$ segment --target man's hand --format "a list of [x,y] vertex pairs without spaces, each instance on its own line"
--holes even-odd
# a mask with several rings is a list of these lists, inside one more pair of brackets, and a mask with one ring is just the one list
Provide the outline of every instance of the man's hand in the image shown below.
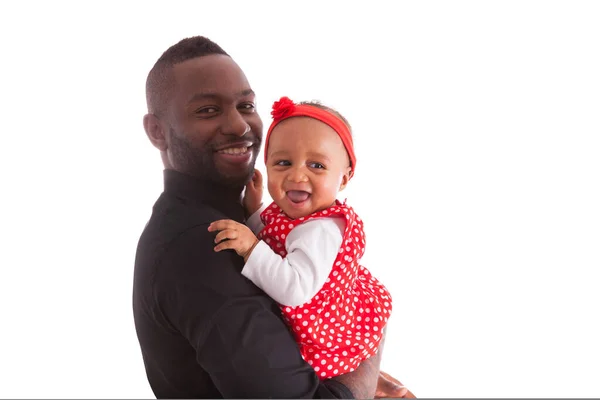
[[262,174],[255,168],[253,176],[250,182],[246,185],[245,190],[244,197],[242,203],[245,209],[247,216],[248,217],[253,214],[260,209],[262,203],[263,191],[263,181]]
[[218,252],[222,250],[231,249],[235,250],[237,254],[243,257],[245,262],[258,242],[259,241],[252,231],[247,226],[232,220],[219,220],[210,224],[208,228],[209,232],[217,231],[221,231],[216,235],[215,242],[219,244],[213,249]]
[[388,374],[380,370],[379,374],[375,396],[375,399],[384,398],[416,398],[413,393],[408,390],[402,383]]

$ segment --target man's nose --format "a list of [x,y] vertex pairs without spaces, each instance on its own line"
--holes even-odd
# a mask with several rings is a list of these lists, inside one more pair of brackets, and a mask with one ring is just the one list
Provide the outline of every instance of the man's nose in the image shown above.
[[226,122],[223,127],[223,133],[227,135],[233,135],[241,137],[248,133],[251,129],[249,125],[245,120],[242,114],[236,109],[228,114],[226,118]]

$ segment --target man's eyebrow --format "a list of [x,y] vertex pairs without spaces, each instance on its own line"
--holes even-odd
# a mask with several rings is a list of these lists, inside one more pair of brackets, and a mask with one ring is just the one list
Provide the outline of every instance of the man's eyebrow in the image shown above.
[[241,91],[239,94],[240,97],[243,97],[251,95],[255,95],[254,91],[251,89],[248,89]]
[[[212,99],[212,100],[216,99],[220,97],[217,93],[211,92],[199,92],[192,95],[192,96],[188,102],[188,104],[194,102],[208,99]],[[251,95],[255,95],[254,91],[251,89],[246,89],[236,94],[236,97],[245,97]]]

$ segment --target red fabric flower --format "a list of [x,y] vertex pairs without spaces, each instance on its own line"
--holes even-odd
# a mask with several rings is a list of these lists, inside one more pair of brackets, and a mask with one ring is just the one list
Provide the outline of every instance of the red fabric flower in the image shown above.
[[272,108],[271,114],[274,120],[277,120],[283,118],[294,110],[295,106],[294,102],[290,98],[283,96],[285,97],[281,97],[279,101],[275,101]]

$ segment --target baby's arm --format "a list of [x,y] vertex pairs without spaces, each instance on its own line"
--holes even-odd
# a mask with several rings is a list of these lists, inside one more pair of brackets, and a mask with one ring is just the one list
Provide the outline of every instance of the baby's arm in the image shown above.
[[268,206],[262,205],[261,204],[260,208],[249,216],[246,221],[246,225],[253,231],[256,236],[264,227],[264,225],[261,220],[260,215],[264,210]]
[[276,253],[262,240],[257,243],[247,258],[242,274],[252,281],[278,303],[294,307],[299,306],[309,301],[324,285],[330,273],[342,242],[346,221],[342,218],[321,218],[308,221],[294,228],[287,237],[285,245],[287,252],[287,257],[282,257]]

